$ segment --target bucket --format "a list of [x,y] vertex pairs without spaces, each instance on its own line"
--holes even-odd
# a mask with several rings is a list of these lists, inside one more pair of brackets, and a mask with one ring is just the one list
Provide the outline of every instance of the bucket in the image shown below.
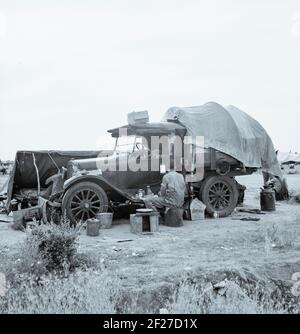
[[171,227],[182,227],[183,225],[183,216],[184,210],[179,208],[169,208],[165,216],[165,225]]
[[265,188],[261,190],[260,196],[261,210],[264,211],[274,211],[276,210],[275,203],[276,202],[275,195],[275,191],[271,188]]
[[97,220],[99,220],[100,224],[100,229],[107,229],[111,228],[113,219],[113,213],[112,213],[106,212],[108,213],[98,213],[96,216]]
[[87,225],[87,229],[86,227],[87,235],[90,236],[99,236],[99,233],[100,223],[98,219],[89,219],[86,221]]

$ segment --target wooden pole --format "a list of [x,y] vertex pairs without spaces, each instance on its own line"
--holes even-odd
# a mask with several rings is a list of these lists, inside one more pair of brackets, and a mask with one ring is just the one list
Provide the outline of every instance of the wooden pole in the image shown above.
[[40,196],[40,181],[39,172],[38,168],[36,164],[36,161],[34,153],[32,153],[33,159],[33,163],[36,170],[37,177],[38,187],[38,196]]

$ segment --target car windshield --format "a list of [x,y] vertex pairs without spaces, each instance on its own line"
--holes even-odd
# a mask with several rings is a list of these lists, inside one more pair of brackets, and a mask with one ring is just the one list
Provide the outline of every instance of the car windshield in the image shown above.
[[117,138],[115,152],[120,153],[131,153],[134,151],[138,150],[147,149],[144,145],[142,138],[134,135],[132,136],[125,136]]
[[115,151],[119,153],[120,153],[124,152],[129,153],[133,152],[136,136],[124,136],[122,137],[117,138],[116,147]]

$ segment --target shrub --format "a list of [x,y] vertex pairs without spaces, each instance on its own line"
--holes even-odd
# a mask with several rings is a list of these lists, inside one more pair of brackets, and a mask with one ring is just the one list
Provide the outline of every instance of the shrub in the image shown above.
[[118,279],[110,276],[100,266],[95,264],[89,256],[78,253],[78,242],[79,229],[71,228],[67,222],[63,221],[60,225],[51,224],[38,226],[29,231],[25,240],[18,251],[14,254],[6,256],[0,265],[0,271],[4,273],[7,281],[7,291],[4,297],[0,297],[0,313],[81,313],[114,313],[118,300],[118,296],[120,296]]
[[97,267],[96,263],[89,255],[78,253],[78,238],[80,227],[76,229],[69,226],[68,222],[63,221],[60,225],[51,224],[38,226],[26,231],[27,237],[15,253],[6,254],[0,264],[0,272],[4,273],[12,288],[19,288],[23,278],[29,279],[34,282],[38,283],[42,278],[48,275],[53,274],[57,276],[66,277],[78,269],[85,270],[92,267]]
[[76,254],[77,250],[76,241],[77,235],[73,231],[69,229],[65,229],[60,225],[54,226],[42,228],[33,231],[29,242],[33,239],[36,243],[37,250],[42,260],[45,264],[45,267],[48,272],[54,272],[52,271],[61,272],[64,270],[73,271],[76,266]]
[[84,266],[82,262],[83,257],[77,252],[78,246],[78,242],[79,230],[70,227],[68,222],[62,221],[60,225],[57,225],[53,223],[45,225],[38,226],[26,231],[27,236],[19,252],[15,256],[16,259],[14,267],[16,273],[26,273],[34,275],[37,277],[50,273],[65,274],[69,272],[73,272],[77,267]]

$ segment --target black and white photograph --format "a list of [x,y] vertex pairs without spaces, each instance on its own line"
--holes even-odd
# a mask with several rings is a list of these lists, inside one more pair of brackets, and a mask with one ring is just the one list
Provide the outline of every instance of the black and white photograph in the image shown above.
[[8,315],[95,315],[100,329],[122,329],[133,332],[140,328],[148,329],[167,328],[200,329],[200,316],[215,315],[300,315],[300,0],[74,0],[0,0],[0,319]]

